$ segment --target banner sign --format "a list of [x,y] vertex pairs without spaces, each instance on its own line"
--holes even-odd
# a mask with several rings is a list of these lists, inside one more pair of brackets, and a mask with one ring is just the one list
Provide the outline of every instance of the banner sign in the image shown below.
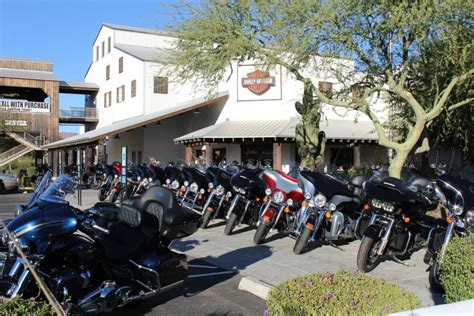
[[43,113],[50,113],[50,103],[42,102],[37,102],[18,100],[0,100],[0,110],[11,112],[20,112]]
[[28,126],[28,125],[27,121],[23,120],[5,120],[4,123],[5,126]]
[[237,101],[257,101],[278,100],[282,100],[282,75],[280,66],[268,67],[264,65],[252,64],[245,65],[238,65],[237,70]]

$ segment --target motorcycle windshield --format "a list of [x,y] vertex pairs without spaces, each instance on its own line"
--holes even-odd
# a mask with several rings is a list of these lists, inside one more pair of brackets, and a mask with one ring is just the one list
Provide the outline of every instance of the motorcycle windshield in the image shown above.
[[49,170],[44,176],[42,180],[28,201],[27,206],[27,208],[29,208],[36,203],[38,199],[45,190],[47,189],[51,182],[51,173]]
[[51,203],[68,204],[68,202],[64,199],[67,194],[71,194],[75,192],[75,189],[77,184],[75,180],[71,176],[67,175],[62,175],[56,179],[46,190],[40,197],[41,200],[47,202]]

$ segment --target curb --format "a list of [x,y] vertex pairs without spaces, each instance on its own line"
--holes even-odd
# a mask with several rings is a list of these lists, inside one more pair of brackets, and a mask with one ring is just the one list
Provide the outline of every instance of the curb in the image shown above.
[[239,282],[238,289],[244,291],[246,291],[262,299],[266,300],[269,292],[273,286],[270,284],[256,278],[252,276],[245,276],[247,277],[242,277],[241,281]]

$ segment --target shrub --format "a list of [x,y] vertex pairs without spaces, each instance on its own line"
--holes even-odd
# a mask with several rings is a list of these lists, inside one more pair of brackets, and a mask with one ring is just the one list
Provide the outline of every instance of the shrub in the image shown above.
[[445,299],[447,303],[466,300],[474,298],[474,235],[472,235],[468,238],[456,237],[452,238],[448,246],[446,253],[441,262],[440,275],[440,280],[445,292]]
[[268,315],[378,315],[413,309],[420,307],[421,302],[414,294],[386,281],[357,272],[340,271],[334,274],[324,273],[303,276],[288,280],[271,290],[267,301]]
[[39,316],[46,315],[55,315],[54,311],[47,303],[43,302],[38,302],[32,299],[24,299],[20,297],[13,299],[7,299],[0,297],[0,315],[35,315]]

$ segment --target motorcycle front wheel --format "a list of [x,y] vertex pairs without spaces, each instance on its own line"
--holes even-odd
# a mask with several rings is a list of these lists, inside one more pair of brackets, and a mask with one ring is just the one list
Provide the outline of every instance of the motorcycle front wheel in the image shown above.
[[231,213],[231,214],[228,220],[227,220],[224,232],[226,235],[230,235],[234,229],[237,224],[238,216],[237,214],[233,213]]
[[102,189],[100,189],[98,195],[99,201],[105,201],[106,197],[107,199],[106,191]]
[[375,239],[367,236],[364,236],[361,242],[358,253],[357,260],[357,266],[360,272],[369,272],[376,268],[379,264],[381,262],[382,256],[377,253],[379,245],[381,241],[380,238]]
[[202,221],[200,225],[200,228],[203,229],[207,228],[208,225],[211,219],[212,213],[213,213],[210,209],[206,210],[202,219]]
[[268,225],[263,222],[261,222],[258,226],[254,236],[254,243],[258,245],[259,244],[265,239],[270,229],[270,225]]
[[439,272],[440,272],[439,260],[438,260],[435,255],[432,259],[432,262],[429,268],[429,280],[431,288],[438,292],[443,293],[444,293],[444,290],[441,283],[439,278],[440,274]]
[[296,254],[301,254],[306,246],[310,237],[312,232],[313,231],[306,227],[304,227],[302,232],[298,237],[296,241],[294,246],[293,251]]

